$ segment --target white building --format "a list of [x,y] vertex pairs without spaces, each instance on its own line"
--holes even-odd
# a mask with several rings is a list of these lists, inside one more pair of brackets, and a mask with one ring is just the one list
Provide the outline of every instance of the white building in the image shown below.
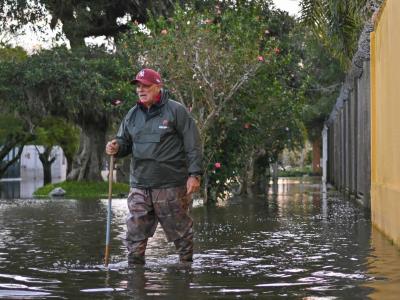
[[[0,182],[2,186],[2,196],[10,198],[27,198],[32,197],[33,192],[39,187],[43,186],[43,167],[39,157],[37,149],[42,152],[44,147],[40,146],[28,145],[24,147],[20,160],[14,166],[14,171],[9,173],[11,174],[5,178],[0,179]],[[56,155],[56,159],[52,165],[51,169],[52,173],[52,184],[66,180],[67,162],[63,151],[61,147],[55,146],[52,151],[52,155]]]

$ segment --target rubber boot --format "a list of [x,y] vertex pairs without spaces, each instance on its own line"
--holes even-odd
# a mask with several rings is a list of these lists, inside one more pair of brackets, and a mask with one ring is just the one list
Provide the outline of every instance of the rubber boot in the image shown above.
[[127,243],[128,253],[128,265],[131,266],[137,265],[141,265],[145,264],[145,252],[147,244],[147,239],[144,239],[146,240],[131,242]]
[[177,240],[173,241],[179,254],[180,262],[192,262],[193,260],[193,232],[191,227],[188,232],[181,238]]

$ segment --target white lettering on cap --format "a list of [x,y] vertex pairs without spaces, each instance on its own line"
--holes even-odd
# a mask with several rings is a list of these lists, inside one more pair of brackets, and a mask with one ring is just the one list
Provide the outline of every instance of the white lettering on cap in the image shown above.
[[145,73],[145,71],[143,70],[141,70],[138,75],[140,77],[144,77]]

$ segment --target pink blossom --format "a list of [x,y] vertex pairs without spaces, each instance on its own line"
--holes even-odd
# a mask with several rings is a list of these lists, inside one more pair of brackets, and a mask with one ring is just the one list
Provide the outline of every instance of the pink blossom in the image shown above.
[[221,167],[221,163],[220,162],[216,162],[214,165],[216,169],[222,168]]

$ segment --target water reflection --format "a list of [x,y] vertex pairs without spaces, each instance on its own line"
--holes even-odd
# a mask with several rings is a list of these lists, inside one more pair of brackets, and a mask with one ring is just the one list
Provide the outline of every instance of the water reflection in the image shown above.
[[194,207],[193,212],[196,233],[194,263],[190,265],[180,265],[173,245],[167,242],[161,229],[157,229],[155,236],[149,241],[146,266],[129,269],[125,260],[125,250],[121,241],[125,233],[126,200],[122,199],[113,199],[113,216],[111,232],[111,264],[107,271],[103,266],[105,230],[107,200],[20,200],[14,201],[4,200],[0,202],[0,298],[41,298],[89,299],[95,298],[142,299],[162,298],[203,299],[261,298],[290,296],[294,298],[315,299],[332,299],[339,298],[363,299],[370,297],[377,299],[387,299],[400,293],[400,251],[383,238],[381,234],[371,229],[369,215],[356,204],[343,198],[311,179],[303,180],[283,180],[266,196],[243,198],[237,197],[216,207]]
[[367,282],[365,286],[372,288],[373,292],[368,296],[372,299],[399,299],[400,291],[400,264],[399,266],[400,249],[393,246],[389,240],[380,232],[373,227],[371,237],[371,246],[372,250],[369,256],[368,261],[369,265],[368,270],[369,275],[374,279]]

